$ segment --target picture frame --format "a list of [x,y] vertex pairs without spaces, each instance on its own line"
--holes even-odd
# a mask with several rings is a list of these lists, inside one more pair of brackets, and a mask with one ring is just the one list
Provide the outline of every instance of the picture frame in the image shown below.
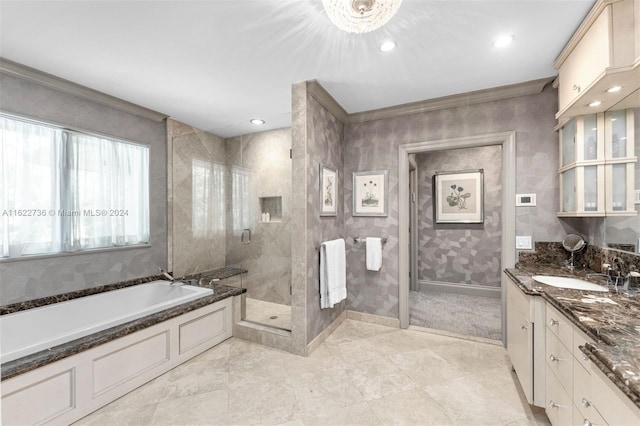
[[435,224],[484,224],[484,172],[482,168],[476,170],[448,171],[436,172],[433,178],[434,208]]
[[388,216],[388,170],[377,170],[375,171],[362,171],[353,173],[353,207],[352,216]]
[[320,181],[320,216],[337,216],[338,204],[338,196],[337,192],[338,186],[338,170],[327,165],[320,164],[319,183]]

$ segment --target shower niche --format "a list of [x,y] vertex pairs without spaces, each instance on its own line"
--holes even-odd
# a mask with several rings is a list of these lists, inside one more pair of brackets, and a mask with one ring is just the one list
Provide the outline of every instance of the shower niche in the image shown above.
[[262,223],[267,223],[271,222],[280,223],[282,222],[282,196],[268,196],[266,197],[259,197],[260,221]]

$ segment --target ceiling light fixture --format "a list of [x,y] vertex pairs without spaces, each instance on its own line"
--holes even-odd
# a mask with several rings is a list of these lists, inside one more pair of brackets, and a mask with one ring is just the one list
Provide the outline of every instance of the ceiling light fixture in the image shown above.
[[249,120],[251,124],[256,125],[262,125],[266,123],[264,120],[260,119],[253,119]]
[[390,40],[383,42],[380,46],[380,50],[384,52],[388,52],[395,49],[396,45],[396,42],[391,40]]
[[505,47],[510,44],[514,39],[514,35],[510,34],[505,34],[507,35],[502,35],[500,36],[494,41],[493,46],[497,48],[500,48]]
[[365,33],[373,31],[379,28],[389,21],[396,13],[400,6],[402,0],[323,0],[323,6],[328,16],[332,23],[342,30],[351,33]]
[[597,100],[595,101],[594,101],[588,104],[589,107],[596,107],[600,105],[601,105],[602,102]]
[[622,87],[620,86],[614,86],[606,90],[609,93],[614,93],[620,91]]

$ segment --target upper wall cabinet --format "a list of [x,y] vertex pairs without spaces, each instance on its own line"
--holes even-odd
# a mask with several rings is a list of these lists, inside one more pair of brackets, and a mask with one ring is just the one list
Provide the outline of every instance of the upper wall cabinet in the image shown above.
[[558,83],[559,99],[559,110],[555,117],[563,124],[570,118],[609,110],[640,107],[640,0],[598,0],[583,22],[555,61],[554,68],[559,71]]
[[557,216],[629,216],[638,214],[634,207],[634,173],[636,160],[634,149],[634,117],[633,110],[620,110],[581,116],[570,119],[560,130],[560,165],[559,169],[560,209]]

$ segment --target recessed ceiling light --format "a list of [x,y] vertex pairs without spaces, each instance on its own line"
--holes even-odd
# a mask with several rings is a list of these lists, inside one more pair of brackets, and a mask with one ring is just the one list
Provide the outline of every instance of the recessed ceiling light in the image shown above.
[[622,87],[620,86],[614,86],[608,89],[607,90],[608,93],[614,93],[620,91]]
[[380,48],[381,51],[386,52],[393,50],[396,46],[396,42],[391,40],[390,40],[382,42],[379,48]]
[[265,124],[265,121],[261,119],[252,119],[251,118],[250,123],[256,125],[261,125]]
[[600,105],[601,105],[602,102],[600,101],[594,101],[588,104],[589,107],[596,107]]
[[493,46],[499,48],[505,47],[511,44],[514,39],[514,35],[510,34],[506,34],[500,36],[494,41]]

